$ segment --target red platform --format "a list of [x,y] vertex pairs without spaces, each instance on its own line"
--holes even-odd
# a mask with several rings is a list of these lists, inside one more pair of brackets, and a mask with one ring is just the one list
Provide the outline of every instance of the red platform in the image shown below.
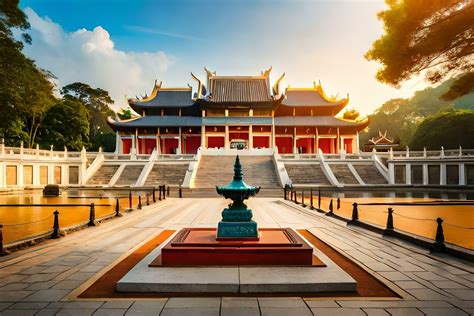
[[313,258],[313,249],[299,235],[289,228],[275,228],[259,229],[260,240],[216,240],[216,228],[183,228],[162,250],[162,254],[148,266],[188,266],[231,265],[299,265],[303,266],[324,265]]

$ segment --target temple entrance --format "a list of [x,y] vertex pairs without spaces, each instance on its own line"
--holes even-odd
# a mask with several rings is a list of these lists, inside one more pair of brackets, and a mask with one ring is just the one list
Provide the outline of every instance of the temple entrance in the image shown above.
[[313,153],[314,143],[314,138],[307,137],[305,138],[298,138],[296,141],[296,146],[299,154],[309,154]]
[[247,141],[242,139],[235,139],[230,142],[230,148],[233,149],[239,149],[237,150],[246,149],[247,147]]
[[202,137],[193,135],[194,136],[186,135],[183,138],[183,142],[184,146],[183,150],[183,154],[196,154],[198,149],[201,145],[201,138]]
[[253,148],[270,148],[270,136],[253,136]]
[[347,154],[348,153],[353,153],[353,139],[350,139],[347,138],[343,139],[343,147]]
[[176,137],[166,138],[162,137],[161,142],[161,153],[164,154],[176,154],[178,150],[178,143],[179,145],[178,137]]
[[293,153],[293,138],[289,136],[287,137],[276,137],[275,141],[278,149],[278,152],[283,154],[288,153]]
[[333,151],[334,145],[334,140],[336,139],[330,138],[319,138],[318,141],[318,145],[322,152],[326,154],[335,152]]
[[223,136],[207,136],[207,148],[224,148],[225,146],[225,137]]
[[132,139],[130,138],[121,138],[122,144],[122,153],[125,154],[130,154],[132,146]]

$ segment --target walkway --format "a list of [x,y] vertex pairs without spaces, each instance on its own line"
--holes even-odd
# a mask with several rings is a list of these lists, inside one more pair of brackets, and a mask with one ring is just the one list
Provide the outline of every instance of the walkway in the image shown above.
[[313,298],[305,299],[300,297],[282,298],[188,298],[95,301],[67,300],[68,295],[84,282],[141,243],[165,229],[177,229],[190,226],[205,227],[214,227],[220,218],[220,210],[228,203],[222,199],[170,199],[104,223],[100,226],[79,231],[58,240],[54,240],[5,257],[0,257],[0,315],[160,315],[254,315],[448,315],[452,316],[474,314],[474,266],[448,257],[429,255],[427,251],[402,244],[398,241],[387,239],[358,228],[347,227],[336,220],[285,202],[280,199],[266,198],[252,199],[249,206],[254,210],[254,217],[261,227],[288,227],[308,229],[321,239],[353,259],[394,289],[403,296],[402,300]]

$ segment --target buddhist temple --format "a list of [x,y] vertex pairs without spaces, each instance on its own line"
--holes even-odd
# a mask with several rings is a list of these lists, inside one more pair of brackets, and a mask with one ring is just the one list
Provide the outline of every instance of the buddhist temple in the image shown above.
[[156,148],[159,154],[195,154],[199,148],[249,149],[258,148],[276,148],[279,153],[297,153],[306,154],[317,153],[319,148],[324,153],[338,153],[344,150],[347,153],[359,152],[359,132],[368,126],[368,119],[361,121],[344,120],[336,117],[349,102],[349,98],[337,99],[326,95],[320,83],[315,83],[309,88],[290,88],[280,91],[279,85],[285,74],[281,75],[272,87],[270,83],[271,68],[256,76],[220,76],[206,69],[207,79],[205,83],[191,73],[197,84],[197,91],[193,92],[192,87],[176,88],[167,88],[156,82],[150,95],[145,97],[128,99],[129,106],[140,116],[125,120],[109,118],[108,123],[117,134],[117,152],[124,155],[133,152],[140,154],[149,154]]
[[378,133],[378,135],[376,138],[375,136],[368,140],[368,141],[364,146],[364,151],[371,151],[375,149],[377,151],[389,151],[390,149],[394,149],[400,145],[398,141],[397,143],[394,138],[387,136],[387,131],[385,130],[383,134],[380,130]]

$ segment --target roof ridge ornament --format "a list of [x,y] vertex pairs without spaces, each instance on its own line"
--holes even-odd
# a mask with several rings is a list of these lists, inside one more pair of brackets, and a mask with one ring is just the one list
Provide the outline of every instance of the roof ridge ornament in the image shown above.
[[197,98],[200,98],[206,95],[207,93],[207,91],[205,86],[199,78],[191,72],[191,74],[192,78],[198,82],[197,94]]
[[266,78],[268,78],[272,69],[272,66],[270,66],[267,70],[263,71],[261,71],[261,75]]
[[206,67],[204,67],[204,69],[206,72],[208,77],[216,76],[216,71],[213,72],[211,71]]
[[285,72],[284,72],[275,83],[273,86],[272,91],[273,89],[273,95],[276,96],[280,94],[280,92],[279,85],[281,81],[284,77],[285,76]]

